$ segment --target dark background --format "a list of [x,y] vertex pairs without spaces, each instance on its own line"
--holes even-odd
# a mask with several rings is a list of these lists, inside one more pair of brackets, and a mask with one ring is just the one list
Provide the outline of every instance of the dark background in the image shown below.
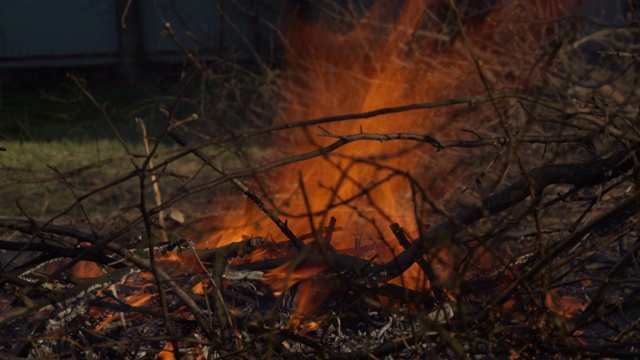
[[[180,42],[219,77],[219,81],[207,83],[206,95],[196,80],[184,93],[185,97],[200,102],[199,106],[185,104],[177,109],[184,116],[196,112],[205,123],[212,117],[225,118],[224,123],[202,126],[204,132],[242,125],[259,126],[269,122],[274,116],[275,99],[271,94],[255,93],[266,86],[261,81],[266,72],[280,67],[283,54],[282,33],[291,14],[312,18],[320,6],[345,6],[346,1],[242,0],[41,0],[0,0],[0,139],[15,140],[48,140],[58,137],[97,138],[108,133],[100,122],[85,123],[96,118],[95,107],[87,103],[65,74],[70,73],[85,80],[99,102],[108,103],[115,121],[130,134],[132,116],[156,117],[153,112],[139,112],[163,104],[168,106],[193,72],[180,49],[166,31],[165,22],[170,22]],[[625,0],[607,1],[585,0],[580,3],[580,11],[587,17],[600,19],[601,23],[589,23],[587,27],[610,26],[628,9]],[[227,105],[224,109],[212,108],[212,99],[223,99]],[[359,9],[366,9],[373,1],[356,1]],[[260,113],[246,113],[249,107],[264,107]],[[240,88],[239,95],[228,92],[229,84]],[[205,102],[209,104],[208,112],[203,112]]]

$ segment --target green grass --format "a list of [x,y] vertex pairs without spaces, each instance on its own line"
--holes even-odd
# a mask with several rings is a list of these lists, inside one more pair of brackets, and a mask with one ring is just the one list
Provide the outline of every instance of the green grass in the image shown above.
[[[118,178],[134,169],[121,144],[114,140],[99,139],[91,141],[78,141],[62,139],[55,141],[18,141],[2,142],[7,151],[0,153],[0,173],[2,177],[0,184],[0,214],[11,216],[21,215],[21,211],[16,204],[16,200],[33,216],[39,217],[58,213],[72,204],[75,198]],[[129,181],[94,196],[87,201],[89,213],[102,214],[117,209],[118,203],[126,203],[132,200],[135,193],[136,182]],[[129,144],[133,151],[144,155],[143,145]],[[69,214],[75,217],[80,209],[75,209]],[[66,183],[61,174],[65,175]]]
[[[113,215],[137,209],[140,197],[139,177],[135,176],[115,186],[102,189],[107,184],[118,180],[136,170],[132,161],[141,166],[145,152],[142,141],[126,143],[133,156],[129,156],[120,143],[114,139],[100,139],[80,141],[67,139],[59,139],[54,141],[0,141],[7,151],[0,152],[0,216],[29,216],[44,220],[67,211],[64,217],[73,221],[85,218],[85,214],[96,221],[104,220]],[[219,176],[191,154],[172,162],[156,172],[164,202],[176,195],[182,185],[190,186],[210,180]],[[217,188],[196,195],[175,205],[184,213],[202,213],[206,204],[220,194]],[[237,155],[231,152],[223,152],[221,148],[210,146],[201,150],[219,164],[230,169],[244,167]],[[153,161],[157,165],[180,152],[178,145],[161,144]],[[148,207],[155,206],[150,179],[146,176]],[[97,189],[101,190],[82,201],[82,206],[72,206],[78,197],[91,193]],[[265,153],[260,148],[254,148],[253,153]]]
[[[34,86],[13,87],[5,86],[0,90],[0,146],[8,149],[0,154],[0,216],[32,216],[44,219],[66,211],[78,197],[89,193],[135,170],[128,155],[101,113],[69,79],[61,77],[48,87],[42,87],[36,78],[26,82]],[[162,105],[166,107],[174,103],[179,83],[157,86],[151,83],[134,85],[87,81],[85,86],[100,105],[105,105],[106,113],[132,152],[140,156],[144,155],[142,136],[133,118],[140,117],[145,120],[150,135],[159,134],[165,123],[165,118],[157,109]],[[83,201],[84,210],[75,205],[67,214],[71,219],[81,219],[88,215],[103,218],[119,211],[136,206],[140,197],[137,177],[95,194]],[[169,199],[186,180],[191,185],[204,182],[218,176],[206,167],[202,169],[202,162],[191,154],[174,162],[164,170],[159,181],[164,199]],[[225,119],[227,125],[239,122],[224,116],[202,116],[191,100],[180,103],[174,115],[181,119],[197,111],[203,120],[196,125],[205,132],[216,124],[204,119]],[[244,167],[238,155],[228,152],[213,160],[227,169]],[[154,159],[156,165],[177,151],[177,146],[168,140],[158,148],[159,157]],[[197,207],[211,200],[211,192],[192,197],[179,205]],[[253,155],[264,157],[267,151],[257,143],[241,144]],[[221,153],[221,149],[210,146],[201,150],[211,156]],[[153,195],[149,189],[149,199],[153,203]],[[141,156],[133,160],[141,164]],[[169,95],[161,96],[162,91]]]
[[[116,140],[100,139],[89,141],[80,141],[65,139],[59,139],[54,141],[2,141],[3,146],[8,149],[0,156],[0,165],[5,168],[36,173],[50,173],[51,169],[47,165],[57,166],[61,171],[69,171],[84,165],[103,160],[107,157],[111,157],[126,154],[121,145]],[[143,151],[142,146],[137,146],[137,151]]]
[[[63,211],[73,203],[76,197],[89,192],[134,170],[131,160],[100,112],[70,80],[62,77],[48,86],[41,86],[38,81],[29,86],[33,80],[26,76],[25,84],[15,87],[4,86],[0,91],[0,146],[8,150],[0,153],[0,215],[16,216],[23,215],[16,202],[31,216],[46,217]],[[99,104],[106,104],[107,113],[132,152],[138,155],[144,155],[142,137],[133,119],[135,115],[145,118],[153,116],[148,107],[139,107],[141,101],[153,96],[140,87],[121,84],[87,82],[86,86]],[[106,190],[87,199],[84,206],[86,212],[102,216],[134,202],[138,194],[139,185],[133,180]],[[78,206],[68,213],[74,218],[84,215]],[[170,145],[161,145],[159,152],[170,150]],[[65,174],[66,183],[60,174]],[[134,115],[132,109],[138,110]]]

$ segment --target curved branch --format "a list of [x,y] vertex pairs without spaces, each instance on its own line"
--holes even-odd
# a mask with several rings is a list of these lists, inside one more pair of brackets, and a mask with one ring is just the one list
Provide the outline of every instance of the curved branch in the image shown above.
[[530,183],[524,178],[496,194],[488,197],[476,205],[468,207],[438,226],[432,228],[427,232],[420,235],[419,241],[414,241],[410,247],[395,258],[384,265],[371,267],[366,275],[375,277],[382,276],[392,278],[399,276],[423,255],[425,251],[430,245],[453,237],[467,226],[479,220],[500,212],[517,204],[531,196],[532,192],[539,194],[548,186],[554,184],[568,184],[578,187],[594,186],[632,168],[633,162],[628,151],[621,151],[603,160],[597,159],[592,161],[574,164],[555,164],[535,168],[529,172]]

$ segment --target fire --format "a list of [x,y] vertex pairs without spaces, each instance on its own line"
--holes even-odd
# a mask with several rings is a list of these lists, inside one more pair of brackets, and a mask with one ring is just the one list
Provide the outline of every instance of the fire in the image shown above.
[[328,268],[326,263],[315,261],[308,261],[303,263],[296,267],[293,262],[288,262],[265,273],[263,281],[271,286],[272,289],[275,296],[280,296],[294,285],[303,280],[311,278],[311,277],[319,274]]
[[580,299],[575,296],[569,295],[558,296],[549,291],[546,296],[545,303],[548,308],[554,313],[558,315],[567,319],[571,319],[578,311],[584,311],[586,308]]
[[[398,106],[509,90],[525,85],[536,72],[536,63],[545,51],[545,30],[539,26],[540,22],[560,15],[574,1],[498,1],[490,7],[480,1],[461,11],[469,45],[482,70],[481,76],[455,21],[439,20],[456,18],[448,2],[408,1],[379,1],[361,15],[339,19],[324,13],[315,22],[297,18],[287,25],[286,62],[288,77],[286,88],[287,122],[337,115],[357,113]],[[402,250],[388,229],[389,223],[398,222],[414,236],[432,212],[418,200],[406,174],[410,174],[429,197],[445,209],[447,199],[460,188],[460,175],[465,170],[456,168],[457,153],[449,150],[447,155],[436,154],[432,145],[400,141],[356,141],[307,161],[291,164],[275,175],[257,177],[294,233],[305,234],[310,232],[308,212],[310,207],[314,229],[322,229],[332,215],[345,230],[334,235],[331,244],[338,252],[353,252],[355,247],[366,246],[375,249],[367,257],[386,262]],[[436,109],[406,112],[356,120],[326,123],[320,128],[296,128],[278,134],[276,142],[286,156],[318,150],[336,141],[336,137],[363,133],[380,134],[407,132],[429,135],[442,139],[451,138],[461,129],[481,125],[471,119],[482,119],[481,110],[465,116],[465,106],[443,110]],[[201,242],[200,246],[218,246],[238,240],[244,235],[280,234],[278,230],[254,205],[240,213],[234,213],[218,223],[223,229]],[[298,267],[293,273],[285,266],[268,274],[270,279],[289,277],[275,293],[322,270],[315,267]],[[400,281],[405,286],[422,289],[427,281],[419,281],[421,270],[416,266],[405,273]],[[442,275],[448,274],[456,258],[451,249],[443,248],[437,251]],[[255,261],[271,255],[262,253]],[[282,240],[285,236],[273,235]]]
[[[134,294],[135,295],[128,296],[123,299],[123,302],[131,306],[141,306],[147,302],[157,294],[144,293]],[[95,329],[97,331],[101,331],[103,328],[114,320],[115,320],[117,313],[109,313],[100,323]]]
[[194,285],[191,290],[194,294],[199,295],[204,295],[205,293],[209,294],[213,291],[212,287],[211,282],[208,278],[204,280],[199,282]]
[[171,342],[167,342],[163,350],[158,354],[157,359],[168,360],[175,359],[174,352],[173,344]]
[[89,278],[101,276],[105,274],[104,270],[96,265],[96,263],[89,261],[80,261],[75,265],[73,266],[71,270],[75,277],[82,278]]
[[310,261],[305,261],[298,265],[293,260],[282,265],[265,273],[262,280],[270,286],[275,296],[280,296],[289,291],[294,285],[298,285],[293,300],[293,309],[289,321],[288,327],[293,330],[298,330],[305,332],[315,329],[319,324],[315,321],[309,321],[310,317],[315,316],[320,307],[332,291],[334,285],[329,278],[323,276],[323,272],[328,269],[328,265],[318,259]]

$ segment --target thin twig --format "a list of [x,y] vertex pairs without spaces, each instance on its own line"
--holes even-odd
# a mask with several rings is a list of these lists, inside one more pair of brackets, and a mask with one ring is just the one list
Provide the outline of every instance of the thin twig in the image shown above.
[[[151,173],[150,178],[155,197],[156,206],[160,206],[162,203],[162,198],[160,188],[156,174],[153,168],[153,159],[149,158],[148,163],[149,167],[151,168],[150,173]],[[147,132],[144,122],[141,118],[137,117],[135,119],[141,130],[142,134],[142,138],[145,150],[146,155],[150,157],[151,156]],[[164,211],[158,211],[158,220],[160,227],[160,237],[163,242],[168,242],[168,237],[166,231],[165,221],[164,216]]]
[[[231,176],[224,182],[229,181],[239,189],[244,194],[252,200],[278,227],[289,239],[296,248],[300,250],[305,246],[289,228],[287,224],[278,218],[276,211],[270,208],[237,177],[235,176]],[[206,164],[224,177],[226,174],[224,170],[200,151],[195,149],[190,151],[199,158]],[[181,146],[188,146],[188,143],[172,129],[168,134],[172,138]]]

